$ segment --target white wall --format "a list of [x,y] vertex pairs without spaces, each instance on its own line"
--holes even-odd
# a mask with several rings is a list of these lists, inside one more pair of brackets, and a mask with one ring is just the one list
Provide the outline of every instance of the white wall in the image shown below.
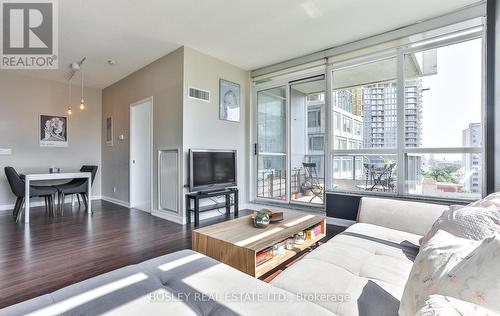
[[[183,118],[183,138],[184,160],[187,164],[189,148],[206,149],[229,149],[238,151],[237,166],[238,187],[240,191],[240,205],[247,203],[249,194],[248,192],[249,182],[248,176],[250,149],[249,135],[248,131],[250,106],[249,105],[249,72],[189,48],[185,46],[184,51],[184,95]],[[219,82],[221,78],[239,84],[241,89],[241,115],[240,122],[234,122],[219,120]],[[211,91],[211,103],[187,98],[187,91],[189,86]],[[200,218],[203,218],[220,214],[215,211],[202,214]],[[184,167],[184,183],[188,184],[188,170]]]
[[99,169],[93,188],[93,196],[100,196],[101,190],[101,90],[85,88],[84,93],[88,105],[85,111],[80,111],[78,107],[80,99],[80,87],[73,86],[73,93],[71,102],[73,106],[73,114],[69,119],[68,126],[69,146],[61,148],[39,147],[39,114],[65,115],[68,104],[68,85],[63,83],[24,76],[6,72],[0,72],[0,148],[12,148],[12,155],[6,156],[0,154],[0,208],[5,208],[15,202],[15,198],[11,191],[3,170],[5,166],[12,166],[21,173],[38,172],[48,172],[49,167],[54,166],[60,167],[64,171],[78,171],[83,164],[97,165]]

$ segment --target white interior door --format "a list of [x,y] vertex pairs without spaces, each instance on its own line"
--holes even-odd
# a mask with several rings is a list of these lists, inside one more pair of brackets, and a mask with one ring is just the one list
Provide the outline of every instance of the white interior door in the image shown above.
[[151,212],[152,200],[152,156],[153,152],[152,145],[152,127],[153,123],[152,118],[152,99],[149,99],[132,104],[130,108],[130,160],[129,164],[130,168],[130,206],[147,212]]

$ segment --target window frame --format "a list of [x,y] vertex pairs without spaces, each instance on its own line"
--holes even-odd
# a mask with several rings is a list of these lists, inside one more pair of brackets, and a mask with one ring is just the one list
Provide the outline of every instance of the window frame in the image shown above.
[[[321,109],[319,108],[310,110],[307,111],[307,128],[310,129],[315,129],[321,127]],[[313,126],[310,126],[309,123],[310,123],[309,116],[312,114],[314,114],[314,122],[317,123]]]
[[[308,138],[308,150],[312,152],[324,151],[325,149],[325,136],[323,135],[309,135]],[[322,139],[318,142],[321,144],[321,149],[314,148],[313,144],[314,145],[318,143],[314,143],[313,139]]]
[[[391,58],[396,58],[397,67],[396,86],[396,98],[397,132],[395,148],[374,148],[335,150],[332,142],[331,151],[326,155],[327,163],[331,163],[336,157],[372,155],[396,155],[398,170],[397,186],[395,192],[360,192],[354,189],[346,190],[336,188],[333,173],[326,176],[331,177],[331,186],[326,188],[327,192],[354,194],[359,193],[366,195],[379,195],[421,200],[466,202],[472,200],[458,197],[443,197],[410,193],[407,189],[407,170],[406,157],[410,154],[481,154],[481,180],[482,184],[481,197],[486,195],[486,154],[487,150],[486,133],[486,117],[485,84],[486,80],[485,57],[486,50],[485,27],[480,30],[451,37],[452,34],[442,36],[432,41],[426,40],[371,54],[352,59],[330,64],[327,69],[327,77],[330,77],[330,84],[327,90],[332,101],[327,104],[327,111],[333,111],[333,95],[334,91],[333,72],[339,70],[350,68]],[[482,67],[481,71],[482,81],[481,119],[482,138],[481,147],[476,147],[414,148],[405,146],[405,137],[399,135],[405,135],[405,69],[404,58],[408,54],[470,41],[475,39],[482,39]],[[333,142],[333,137],[328,134],[327,141],[331,138]]]
[[[481,38],[483,43],[482,60],[482,147],[459,148],[459,153],[477,153],[481,154],[482,167],[480,172],[482,185],[481,195],[485,195],[487,191],[487,165],[488,142],[486,141],[488,124],[486,109],[486,19],[482,17],[482,29],[476,32],[472,32],[451,38],[435,42],[428,38],[420,42],[415,42],[388,49],[383,48],[377,51],[370,50],[370,44],[355,48],[361,52],[366,48],[369,54],[354,54],[355,57],[347,59],[343,58],[341,54],[330,56],[327,62],[312,63],[309,67],[291,69],[276,73],[270,82],[261,82],[257,79],[253,81],[252,94],[255,106],[251,112],[254,130],[252,131],[253,143],[257,143],[257,114],[256,99],[258,91],[280,86],[289,86],[293,81],[315,76],[323,75],[325,79],[325,111],[324,115],[325,125],[324,159],[325,189],[325,193],[374,195],[391,196],[405,199],[455,203],[463,203],[470,200],[456,198],[407,194],[398,187],[397,193],[389,193],[348,190],[341,190],[334,187],[333,182],[334,155],[339,156],[348,154],[365,155],[397,155],[398,169],[403,171],[408,167],[401,165],[400,160],[405,164],[404,153],[415,152],[430,153],[434,151],[445,150],[438,153],[451,153],[458,148],[405,148],[399,145],[396,149],[373,148],[342,150],[334,149],[333,124],[334,113],[333,106],[333,94],[332,71],[338,68],[343,68],[394,56],[399,60],[412,49],[421,51],[428,47],[437,47],[474,39]],[[256,202],[260,201],[265,203],[282,204],[281,201],[259,198],[256,193],[256,176],[252,182],[249,194]],[[404,113],[399,107],[404,106],[404,89],[399,88],[402,83],[398,83],[396,97],[399,113]],[[251,155],[251,169],[253,176],[257,170],[257,156]],[[399,73],[404,69],[404,60],[398,65],[398,74],[397,79],[402,81],[404,88],[404,70],[402,77]],[[289,124],[287,119],[287,145],[290,141]],[[397,134],[400,135],[400,129],[404,130],[404,124],[399,124]],[[450,37],[453,33],[439,35],[441,37]],[[398,181],[398,186],[404,186],[404,181]],[[342,116],[339,112],[338,116],[342,122]],[[397,178],[404,179],[399,174]],[[317,208],[309,205],[308,208]],[[460,33],[469,29],[463,29]],[[399,93],[403,92],[403,98]],[[289,147],[286,154],[289,155]],[[336,59],[337,55],[342,57]],[[289,181],[289,174],[286,179]],[[287,88],[287,97],[289,92]]]

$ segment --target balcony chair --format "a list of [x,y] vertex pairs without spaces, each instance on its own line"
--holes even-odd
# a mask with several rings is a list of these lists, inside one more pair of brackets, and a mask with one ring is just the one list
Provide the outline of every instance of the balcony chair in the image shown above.
[[314,198],[318,197],[323,202],[323,193],[324,189],[319,180],[316,168],[316,163],[312,163],[302,163],[305,171],[305,182],[301,186],[302,190],[310,190],[313,195],[309,202],[312,202]]
[[383,164],[378,164],[364,163],[365,173],[365,185],[357,185],[358,188],[363,189],[367,191],[374,191],[374,190],[386,192],[394,191],[395,188],[393,174],[397,163]]

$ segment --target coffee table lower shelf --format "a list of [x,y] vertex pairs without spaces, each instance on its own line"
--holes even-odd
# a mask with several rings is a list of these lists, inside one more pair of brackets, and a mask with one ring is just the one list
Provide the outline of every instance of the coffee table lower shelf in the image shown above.
[[[285,211],[283,220],[277,223],[272,223],[268,227],[261,229],[253,227],[251,215],[242,217],[225,222],[201,228],[192,231],[192,249],[233,267],[254,277],[261,277],[288,261],[326,237],[326,223],[325,216],[292,211]],[[314,228],[317,232],[314,239],[307,240],[301,245],[294,245],[293,250],[287,250],[283,256],[275,256],[257,266],[256,262],[257,254],[268,249],[274,245],[281,243],[293,237],[296,233]]]
[[307,240],[301,245],[294,245],[294,250],[284,250],[286,251],[285,255],[281,256],[276,256],[269,260],[257,266],[255,270],[255,277],[259,278],[297,255],[306,249],[312,246],[317,243],[322,239],[326,237],[326,234],[320,234],[315,238],[311,240]]

